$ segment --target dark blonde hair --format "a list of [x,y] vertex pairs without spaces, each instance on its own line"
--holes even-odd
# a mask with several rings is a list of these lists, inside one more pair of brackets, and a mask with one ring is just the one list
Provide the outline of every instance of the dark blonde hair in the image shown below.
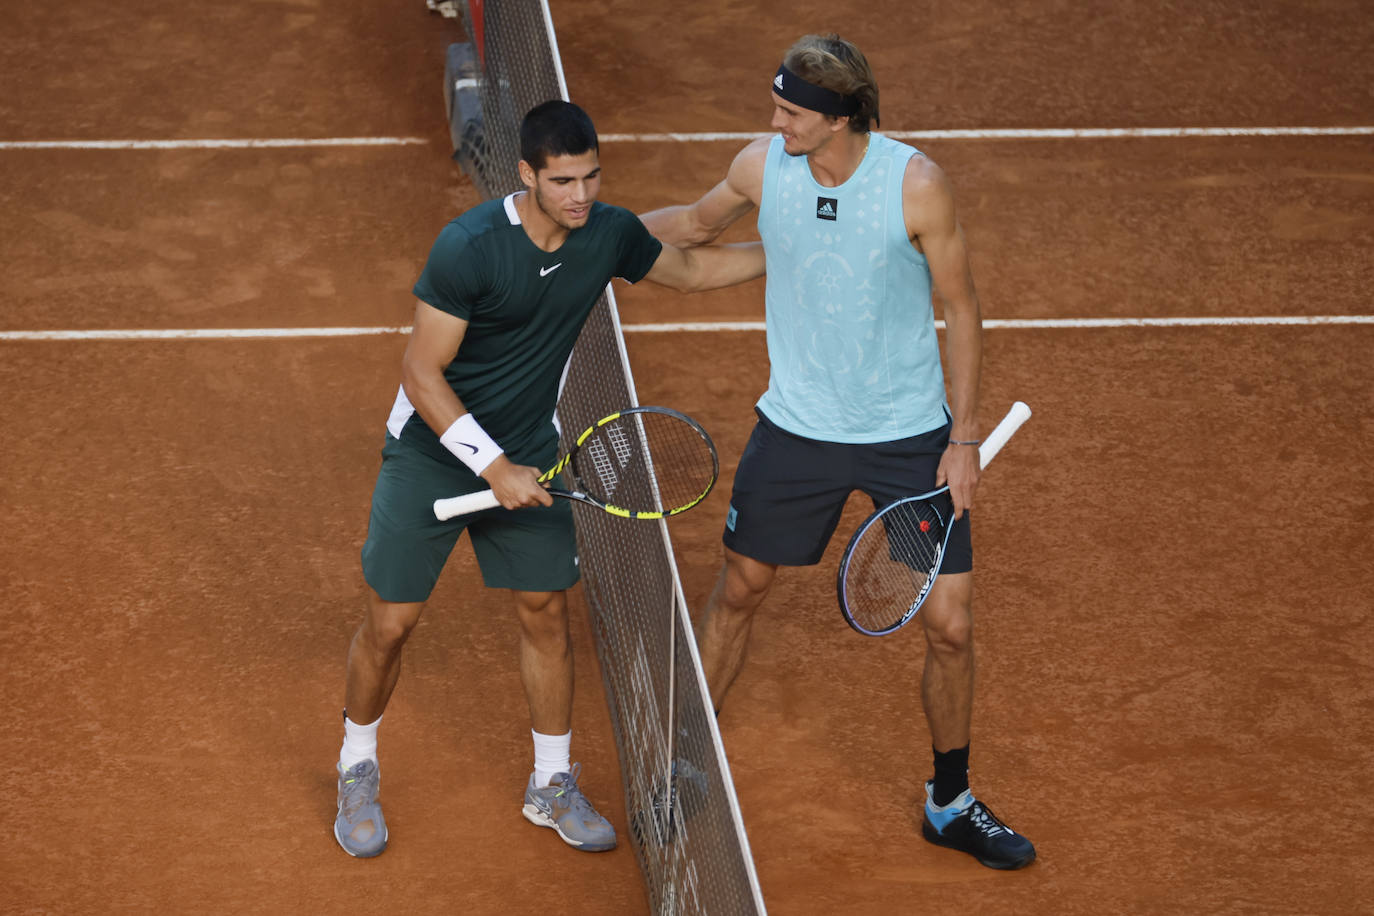
[[874,75],[865,57],[857,47],[837,34],[832,33],[825,35],[807,35],[798,40],[784,55],[783,66],[806,82],[857,99],[858,109],[849,119],[849,129],[859,133],[866,133],[879,124],[878,89]]

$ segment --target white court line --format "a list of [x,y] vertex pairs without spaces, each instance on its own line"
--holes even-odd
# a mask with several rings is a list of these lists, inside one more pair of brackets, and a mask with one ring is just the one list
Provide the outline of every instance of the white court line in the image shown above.
[[93,150],[137,150],[278,148],[426,145],[428,139],[415,137],[342,137],[336,138],[200,139],[170,140],[96,140],[8,141],[0,142],[0,150],[88,149]]
[[408,327],[340,327],[284,328],[202,329],[66,330],[34,331],[0,331],[0,340],[212,340],[235,339],[337,337],[400,334],[409,334],[412,328]]
[[[1064,319],[983,319],[983,329],[1066,329],[1141,327],[1242,326],[1286,325],[1327,325],[1374,324],[1374,315],[1362,316],[1285,316],[1217,317]],[[703,322],[694,323],[631,324],[623,326],[626,332],[658,332],[765,331],[765,322]],[[944,322],[936,320],[937,328],[944,329]]]
[[[1000,129],[962,129],[877,132],[895,139],[937,140],[948,139],[1103,139],[1128,138],[1240,137],[1315,136],[1359,136],[1374,135],[1374,126],[1344,126],[1340,127],[1211,127]],[[705,142],[728,141],[744,142],[774,134],[759,132],[698,132],[694,133],[612,133],[599,135],[602,142]]]
[[[1293,127],[1209,127],[991,129],[904,130],[879,132],[895,139],[933,140],[958,139],[1071,139],[1320,136],[1374,136],[1374,126]],[[0,150],[84,149],[118,150],[215,149],[425,145],[428,139],[415,137],[341,137],[333,138],[136,140],[78,140],[0,141]],[[675,132],[671,133],[609,133],[600,135],[601,142],[707,142],[730,141],[745,142],[773,134],[760,132]]]
[[[390,327],[332,327],[278,328],[0,331],[0,341],[83,340],[199,340],[343,337],[377,335],[409,334],[410,326]],[[1286,316],[1060,319],[984,319],[984,329],[1083,329],[1141,327],[1374,325],[1374,315],[1348,315],[1344,316]],[[740,322],[696,322],[628,324],[622,326],[626,333],[699,332],[760,332],[767,328],[763,321]],[[945,323],[937,321],[936,326],[943,329]]]

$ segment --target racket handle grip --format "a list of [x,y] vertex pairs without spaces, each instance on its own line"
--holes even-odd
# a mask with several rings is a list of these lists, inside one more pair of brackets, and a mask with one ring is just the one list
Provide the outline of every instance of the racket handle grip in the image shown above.
[[1028,405],[1021,401],[1016,401],[1007,414],[985,439],[979,448],[981,467],[985,468],[1022,424],[1032,415]]
[[460,515],[469,514],[497,507],[501,504],[493,491],[488,489],[460,496],[440,499],[436,500],[433,505],[433,511],[438,520],[447,520]]

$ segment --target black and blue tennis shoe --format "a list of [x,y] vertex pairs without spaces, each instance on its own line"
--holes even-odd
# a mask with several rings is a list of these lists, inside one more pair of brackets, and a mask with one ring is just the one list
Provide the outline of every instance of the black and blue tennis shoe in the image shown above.
[[1029,840],[1010,829],[967,789],[946,806],[935,806],[932,795],[933,783],[927,782],[922,831],[923,837],[931,843],[965,852],[973,856],[982,864],[990,868],[1008,870],[1021,868],[1032,863],[1036,856],[1035,848]]

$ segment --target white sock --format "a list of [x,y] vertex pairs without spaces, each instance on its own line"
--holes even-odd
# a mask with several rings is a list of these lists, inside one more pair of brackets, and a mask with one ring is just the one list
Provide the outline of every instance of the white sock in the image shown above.
[[535,787],[549,786],[552,775],[570,772],[570,753],[571,731],[561,736],[545,735],[532,730],[535,753]]
[[370,759],[377,764],[377,733],[382,717],[367,725],[358,725],[345,716],[345,738],[340,753],[340,765],[345,771],[364,759]]

